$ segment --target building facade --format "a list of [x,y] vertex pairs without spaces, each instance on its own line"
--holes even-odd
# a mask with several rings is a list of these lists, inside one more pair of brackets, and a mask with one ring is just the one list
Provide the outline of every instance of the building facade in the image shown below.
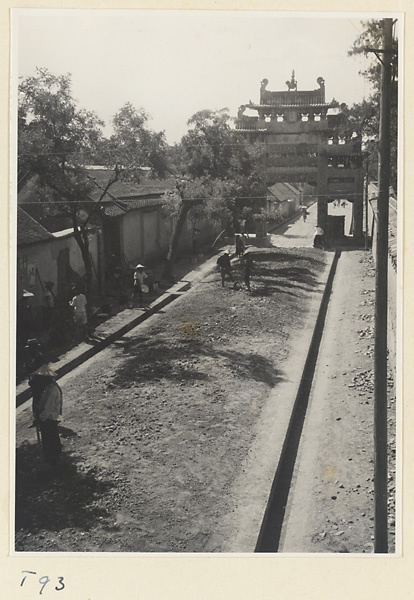
[[[336,200],[347,200],[353,203],[353,236],[357,238],[363,237],[363,156],[361,150],[361,141],[356,138],[349,139],[344,135],[345,127],[344,116],[337,101],[325,102],[325,81],[321,76],[317,80],[319,88],[312,90],[298,91],[294,71],[291,80],[286,82],[287,91],[271,91],[267,90],[268,80],[264,79],[261,83],[259,103],[250,102],[240,107],[236,124],[236,133],[252,143],[259,143],[262,148],[263,170],[267,185],[271,186],[278,182],[305,183],[315,186],[318,205],[318,224],[325,230],[329,229],[328,204]],[[247,109],[257,115],[245,115]]]

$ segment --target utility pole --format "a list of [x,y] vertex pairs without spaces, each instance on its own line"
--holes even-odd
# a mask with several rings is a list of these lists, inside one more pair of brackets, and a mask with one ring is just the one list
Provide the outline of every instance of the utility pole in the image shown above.
[[375,553],[388,553],[387,485],[388,473],[387,446],[387,357],[388,257],[389,188],[390,176],[390,131],[392,28],[393,22],[391,17],[383,20],[383,48],[382,52],[379,154],[378,182],[379,186],[376,256],[376,292],[375,315],[375,345],[374,372],[375,414],[374,418],[375,442],[375,476],[374,480],[375,502]]

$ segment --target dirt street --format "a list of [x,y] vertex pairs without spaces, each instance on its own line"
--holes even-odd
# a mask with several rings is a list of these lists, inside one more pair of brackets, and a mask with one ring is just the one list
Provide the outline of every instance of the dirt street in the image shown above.
[[[350,552],[369,553],[373,551],[374,529],[374,442],[373,433],[374,411],[373,384],[374,305],[375,273],[371,254],[363,251],[343,252],[339,260],[331,297],[303,434],[284,524],[282,552]],[[396,412],[394,382],[389,375],[388,425],[389,443],[389,552],[395,552],[395,462]]]
[[[223,289],[217,272],[93,359],[60,380],[64,395],[64,419],[60,428],[64,446],[64,458],[60,470],[53,475],[43,466],[34,429],[27,429],[31,416],[29,407],[18,411],[16,474],[16,551],[85,551],[186,552],[253,551],[254,545],[229,546],[234,524],[231,517],[246,509],[243,518],[257,511],[257,506],[248,506],[257,491],[252,484],[248,501],[234,492],[247,467],[256,473],[267,456],[248,462],[259,436],[272,428],[268,417],[290,400],[288,393],[279,398],[275,392],[284,385],[295,386],[302,359],[296,349],[311,325],[310,313],[321,294],[320,278],[326,275],[327,253],[312,249],[271,249],[255,250],[251,294],[242,285],[236,290],[229,281]],[[242,282],[242,268],[235,266],[235,277]],[[289,382],[287,367],[293,365],[296,371]],[[262,482],[262,497],[268,494],[267,481]]]
[[[58,473],[51,473],[43,463],[34,429],[27,429],[32,417],[29,404],[17,411],[16,500],[16,551],[253,552],[298,386],[332,254],[310,248],[316,213],[314,205],[306,222],[298,217],[272,234],[273,249],[255,249],[251,294],[245,289],[242,264],[233,265],[238,290],[229,281],[222,289],[218,271],[196,281],[194,288],[61,380],[64,396],[64,417],[60,429],[65,455]],[[374,271],[371,253],[360,250],[343,251],[338,263],[308,409],[291,488],[279,552],[339,552],[368,553],[373,552],[373,367]],[[389,505],[390,551],[395,549],[395,439],[396,407],[393,380],[389,377]]]

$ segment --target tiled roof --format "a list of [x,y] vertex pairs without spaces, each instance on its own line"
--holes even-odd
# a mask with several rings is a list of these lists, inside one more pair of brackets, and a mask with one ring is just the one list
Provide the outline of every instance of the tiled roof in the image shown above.
[[161,205],[165,202],[164,193],[160,193],[152,195],[146,195],[145,197],[131,198],[125,199],[123,197],[122,202],[127,206],[127,210],[132,210],[152,206],[156,206]]
[[285,186],[292,191],[294,195],[300,195],[300,191],[295,185],[285,182],[287,183],[284,183]]
[[132,210],[153,206],[158,206],[163,204],[165,200],[164,197],[164,192],[160,193],[148,194],[142,197],[136,197],[124,198],[121,200],[103,200],[101,203],[101,212],[108,217],[116,217],[121,216]]
[[19,203],[24,202],[30,201],[33,195],[38,189],[38,179],[37,175],[27,179],[26,183],[18,193],[18,199]]
[[113,202],[111,201],[105,202],[106,201],[102,202],[102,206],[101,210],[104,215],[110,217],[115,217],[123,215],[127,212],[127,208],[122,206],[121,203]]
[[41,225],[21,208],[17,206],[17,242],[18,246],[31,244],[51,239],[53,239],[53,235],[49,232]]
[[[72,221],[70,217],[62,213],[58,205],[48,201],[47,204],[42,204],[38,202],[25,202],[18,205],[39,224],[49,232],[53,233],[57,231],[61,231],[67,228],[73,227]],[[89,210],[87,206],[85,210]]]
[[270,192],[274,197],[281,202],[290,199],[295,196],[299,195],[301,193],[295,188],[287,183],[277,183],[268,188]]
[[[116,181],[109,189],[101,203],[101,213],[108,217],[119,217],[129,211],[151,206],[163,205],[165,192],[173,190],[176,184],[175,177],[164,180],[150,179],[144,171],[141,184],[133,183],[134,182]],[[53,213],[54,206],[52,202],[48,203],[47,215],[44,214],[42,205],[30,202],[36,187],[36,178],[32,178],[19,194],[19,205],[27,203],[27,210],[36,218],[42,217],[51,231],[59,230],[67,226],[58,210],[56,215],[59,224],[50,224],[50,218]],[[103,191],[111,175],[111,170],[103,167],[92,167],[88,169],[91,179],[95,180],[97,186],[94,186],[89,195],[90,200],[97,202],[101,197]],[[85,206],[87,211],[91,207]]]
[[[106,197],[118,199],[136,198],[153,194],[161,195],[167,190],[172,190],[175,186],[175,179],[171,178],[164,180],[151,179],[144,175],[140,184],[132,182],[120,181],[115,182],[109,189]],[[96,181],[97,187],[91,191],[90,196],[94,201],[99,200],[102,193],[102,188],[104,189],[112,172],[105,169],[90,170],[90,178]]]

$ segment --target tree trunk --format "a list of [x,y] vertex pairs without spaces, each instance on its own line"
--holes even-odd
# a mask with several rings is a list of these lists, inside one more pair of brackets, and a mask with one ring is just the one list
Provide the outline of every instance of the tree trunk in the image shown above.
[[81,252],[83,261],[84,262],[86,282],[85,291],[85,295],[87,299],[89,306],[90,302],[92,284],[92,277],[93,273],[92,268],[92,263],[89,251],[89,243],[86,230],[82,231],[79,230],[78,226],[74,222],[74,235],[76,242],[77,242]]
[[194,206],[194,202],[188,202],[182,201],[171,237],[164,270],[163,277],[169,280],[173,279],[173,270],[177,256],[179,240],[189,211],[192,206]]

